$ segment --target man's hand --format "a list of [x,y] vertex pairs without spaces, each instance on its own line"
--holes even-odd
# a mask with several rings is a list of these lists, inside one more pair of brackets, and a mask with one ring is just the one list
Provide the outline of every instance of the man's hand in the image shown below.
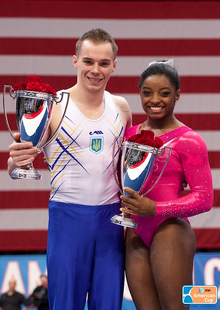
[[28,142],[20,141],[20,135],[21,134],[17,133],[15,134],[14,135],[14,139],[19,142],[18,143],[14,142],[9,146],[9,154],[15,166],[20,167],[25,166],[33,162],[33,161],[39,152],[39,149],[33,146],[32,142]]

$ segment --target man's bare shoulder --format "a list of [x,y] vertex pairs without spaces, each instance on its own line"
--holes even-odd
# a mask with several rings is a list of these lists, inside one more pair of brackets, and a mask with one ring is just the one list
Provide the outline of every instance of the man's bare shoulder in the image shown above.
[[131,111],[129,105],[127,101],[124,97],[120,96],[112,95],[116,104],[117,108],[118,108],[124,123],[125,127],[126,128],[130,127],[132,122],[132,118]]
[[129,105],[127,101],[124,97],[115,95],[112,95],[113,99],[114,97],[115,102],[118,107],[124,109],[122,108],[126,108],[126,110],[129,109],[130,111],[130,109]]

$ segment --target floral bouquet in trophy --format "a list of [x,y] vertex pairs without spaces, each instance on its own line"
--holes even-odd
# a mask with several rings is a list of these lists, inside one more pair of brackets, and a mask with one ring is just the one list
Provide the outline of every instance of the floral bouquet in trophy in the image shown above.
[[[51,141],[55,135],[62,121],[66,111],[69,99],[69,93],[66,93],[67,97],[66,106],[56,131],[47,143],[42,144],[43,139],[51,120],[53,106],[54,102],[58,103],[62,101],[65,92],[62,92],[60,98],[58,97],[56,92],[50,85],[45,83],[37,76],[28,76],[24,82],[18,83],[13,86],[8,85],[4,85],[3,98],[3,109],[7,127],[12,137],[14,137],[9,124],[6,110],[5,99],[6,89],[9,88],[9,94],[16,102],[16,122],[17,128],[21,135],[21,141],[31,141],[35,147],[41,148]],[[30,164],[28,169],[17,168],[13,170],[11,176],[15,179],[33,179],[38,180],[42,178],[39,172],[33,168],[32,164]]]
[[[153,132],[149,130],[142,130],[140,134],[132,135],[128,140],[123,142],[121,137],[116,137],[113,150],[113,163],[114,177],[121,194],[128,195],[126,192],[122,192],[124,187],[129,187],[136,191],[140,193],[143,187],[143,186],[147,184],[154,170],[155,159],[158,157],[161,157],[165,155],[167,148],[168,150],[168,155],[162,170],[160,174],[155,182],[150,188],[147,192],[142,194],[145,195],[152,190],[159,180],[163,173],[169,159],[171,151],[171,147],[163,146],[163,141],[159,137],[155,137]],[[135,220],[128,218],[122,216],[124,215],[116,215],[111,218],[112,223],[120,225],[127,227],[137,228],[137,224]],[[114,162],[119,157],[119,165],[117,170],[116,168]]]

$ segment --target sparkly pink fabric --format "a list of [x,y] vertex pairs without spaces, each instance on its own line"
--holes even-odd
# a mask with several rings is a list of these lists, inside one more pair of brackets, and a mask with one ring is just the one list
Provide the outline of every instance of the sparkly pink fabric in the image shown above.
[[[178,128],[159,136],[167,146],[172,148],[171,154],[164,172],[159,181],[151,191],[146,196],[156,202],[156,212],[155,216],[149,217],[145,217],[131,216],[138,222],[139,227],[135,230],[149,248],[150,247],[153,236],[159,225],[165,220],[169,218],[175,218],[179,217],[184,219],[189,222],[187,218],[210,210],[213,202],[213,191],[211,171],[208,160],[208,154],[206,145],[200,135],[184,125]],[[143,188],[141,193],[144,193],[154,184],[162,169],[167,157],[167,150],[164,156],[155,160],[154,172]],[[182,182],[186,179],[190,189],[190,193],[184,197],[180,197],[180,193],[182,188]],[[126,139],[139,132],[140,124],[127,130],[126,135]]]

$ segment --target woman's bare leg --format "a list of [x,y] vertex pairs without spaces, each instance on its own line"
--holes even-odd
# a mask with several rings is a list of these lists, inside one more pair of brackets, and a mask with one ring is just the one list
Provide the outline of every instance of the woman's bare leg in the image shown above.
[[155,234],[150,251],[150,258],[152,271],[162,310],[185,310],[189,308],[182,304],[182,287],[185,285],[192,285],[193,260],[196,248],[196,244],[194,232],[188,223],[182,219],[170,219],[162,223]]
[[139,236],[131,229],[127,229],[126,238],[126,275],[129,288],[134,302],[137,310],[161,310],[157,293],[151,269],[150,262],[150,252]]

